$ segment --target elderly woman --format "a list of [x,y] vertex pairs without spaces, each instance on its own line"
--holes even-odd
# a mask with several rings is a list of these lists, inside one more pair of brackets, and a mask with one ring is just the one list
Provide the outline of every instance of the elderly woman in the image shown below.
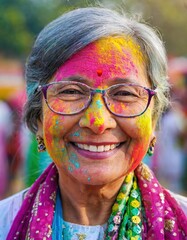
[[155,139],[154,133],[160,116],[168,103],[168,90],[166,58],[164,49],[161,41],[150,27],[121,15],[111,10],[102,8],[85,8],[71,11],[52,22],[39,34],[27,63],[26,73],[28,96],[28,101],[26,105],[25,118],[28,126],[32,132],[36,133],[39,151],[48,151],[53,162],[30,188],[6,200],[1,203],[1,234],[9,240],[16,239],[88,239],[92,240],[103,239],[129,239],[133,240],[148,239],[187,239],[187,219],[185,215],[187,208],[187,199],[168,191],[162,187],[148,167],[141,163],[146,154],[152,155],[154,151]]

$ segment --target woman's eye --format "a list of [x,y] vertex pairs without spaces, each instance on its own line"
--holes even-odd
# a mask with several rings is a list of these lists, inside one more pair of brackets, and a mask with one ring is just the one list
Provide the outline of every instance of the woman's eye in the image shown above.
[[128,96],[133,96],[131,97],[135,96],[133,97],[137,96],[133,93],[128,91],[120,91],[116,92],[112,95],[115,96],[125,96],[123,97]]
[[122,96],[132,95],[130,94],[132,93],[125,91],[117,91],[119,92],[115,93],[115,95]]
[[60,94],[66,94],[73,95],[78,94],[82,94],[82,92],[76,89],[68,89],[64,90],[61,90],[57,93]]

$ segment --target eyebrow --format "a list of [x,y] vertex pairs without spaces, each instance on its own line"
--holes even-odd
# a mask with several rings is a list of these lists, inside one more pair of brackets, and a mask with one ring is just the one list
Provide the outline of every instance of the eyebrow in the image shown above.
[[127,78],[123,78],[115,77],[117,78],[113,78],[112,81],[112,82],[116,84],[119,83],[128,83],[133,84],[131,83],[136,84],[140,84],[134,79]]
[[[132,84],[130,83],[138,84],[136,80],[127,78],[114,77],[116,78],[110,79],[109,79],[111,84],[110,85],[121,83],[128,83]],[[75,75],[65,78],[61,79],[60,81],[66,81],[79,82],[88,83],[90,80],[79,75]],[[54,79],[55,82],[58,79]]]
[[[69,77],[63,78],[59,81],[71,81],[78,82],[76,81],[85,82],[89,80],[79,75],[74,75]],[[55,79],[54,77],[54,81],[57,81],[56,77]]]

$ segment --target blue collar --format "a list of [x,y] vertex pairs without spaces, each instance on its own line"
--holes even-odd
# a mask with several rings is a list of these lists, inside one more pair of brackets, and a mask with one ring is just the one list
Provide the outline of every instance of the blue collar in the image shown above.
[[52,240],[63,240],[63,231],[62,233],[63,228],[62,225],[63,227],[62,207],[61,198],[59,189],[57,190],[56,203],[54,217],[52,227]]

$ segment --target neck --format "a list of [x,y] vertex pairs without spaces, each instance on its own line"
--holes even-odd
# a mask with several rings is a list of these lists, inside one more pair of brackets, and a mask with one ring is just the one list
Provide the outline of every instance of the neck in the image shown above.
[[59,184],[61,196],[62,201],[63,215],[64,220],[70,222],[82,225],[101,225],[107,222],[110,215],[112,206],[114,203],[119,190],[124,180],[124,176],[118,179],[114,182],[99,186],[86,185],[79,182],[71,177],[63,174],[60,171],[59,176]]

